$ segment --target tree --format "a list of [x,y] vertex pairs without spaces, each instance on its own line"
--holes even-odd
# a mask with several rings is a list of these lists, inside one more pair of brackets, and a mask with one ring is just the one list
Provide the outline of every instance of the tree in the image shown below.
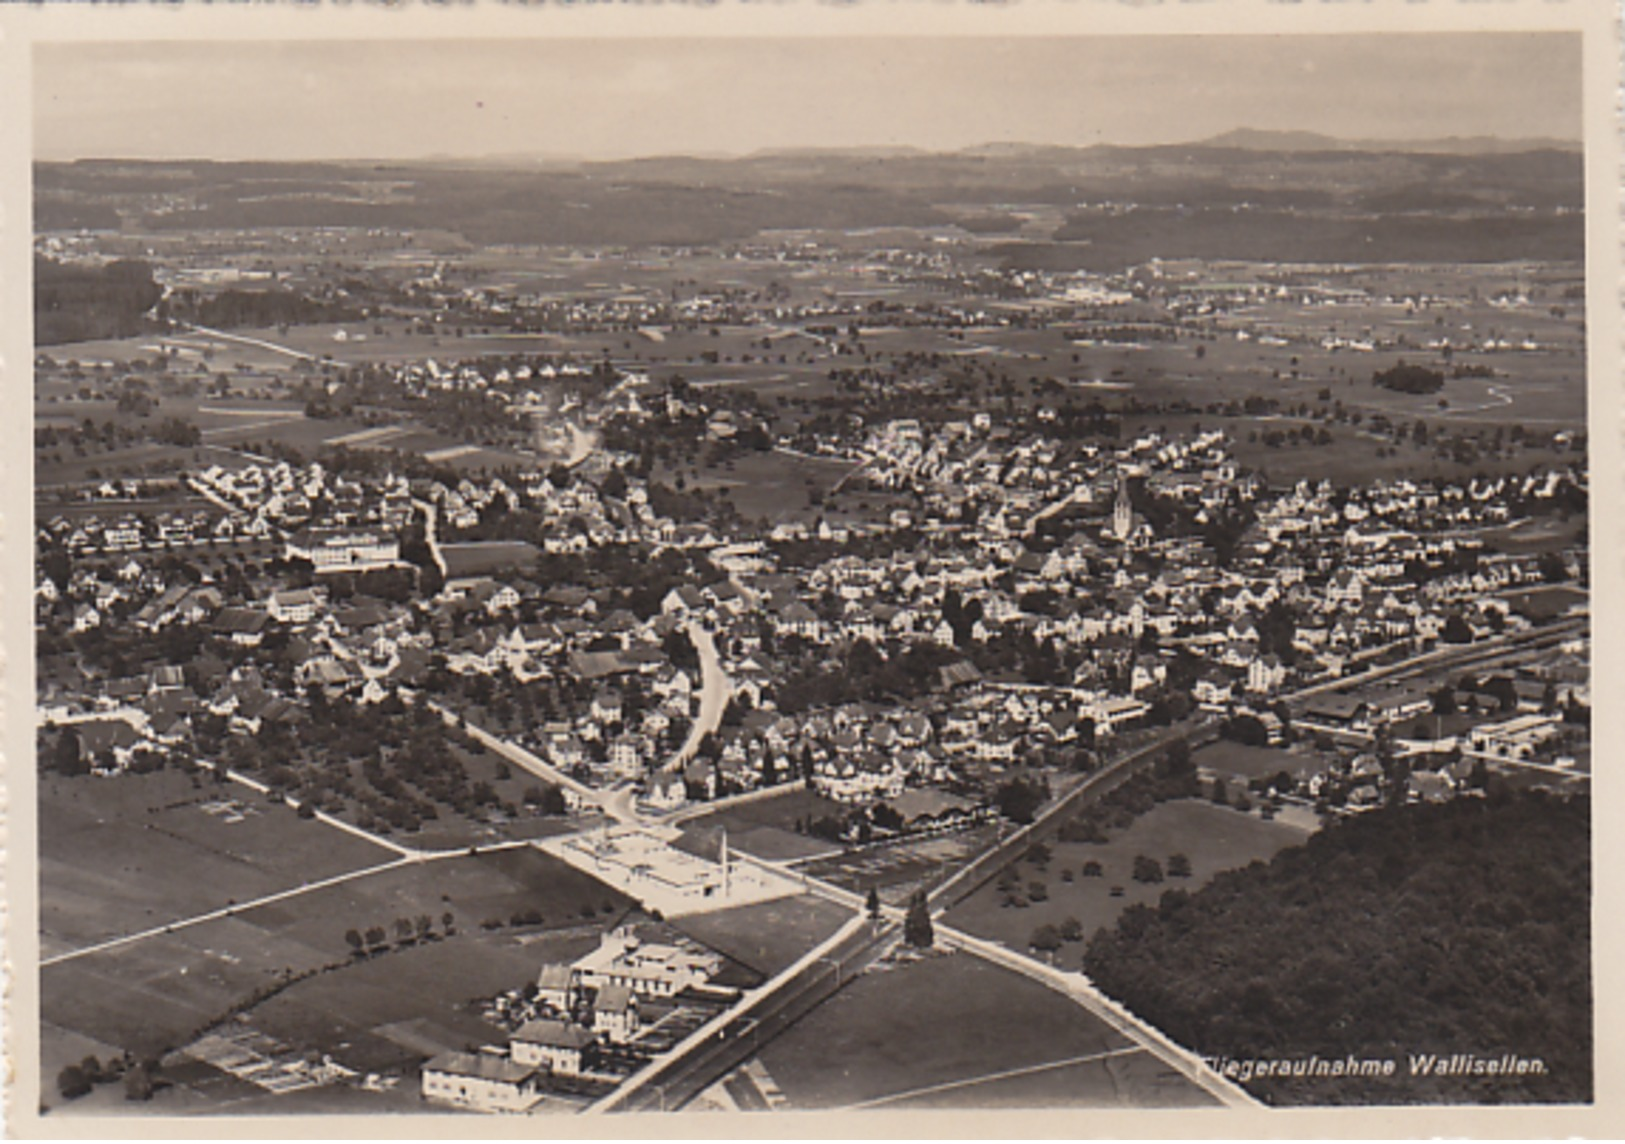
[[1040,781],[1030,781],[1017,777],[1001,785],[995,792],[994,801],[1000,813],[1005,817],[1019,824],[1026,825],[1033,821],[1038,810],[1049,795],[1047,785]]
[[1097,860],[1091,859],[1084,862],[1081,868],[1081,873],[1086,877],[1099,877],[1103,876],[1103,869],[1102,864]]
[[1036,928],[1029,941],[1030,947],[1045,953],[1053,953],[1060,949],[1063,943],[1061,935],[1054,925],[1044,924]]
[[130,1101],[151,1101],[155,1088],[151,1071],[145,1061],[134,1064],[124,1075],[125,1100]]
[[1458,613],[1453,613],[1447,618],[1441,634],[1443,640],[1448,643],[1459,644],[1471,643],[1473,636],[1472,630],[1463,617]]
[[1228,794],[1226,785],[1222,779],[1215,779],[1212,790],[1211,801],[1217,805],[1227,805],[1228,801]]
[[441,916],[441,923],[443,932],[449,936],[455,933],[455,917],[452,912],[448,911]]
[[1164,877],[1161,865],[1157,860],[1144,855],[1138,855],[1133,862],[1132,876],[1137,881],[1145,883],[1160,883]]
[[881,913],[881,902],[876,888],[871,885],[866,900],[866,908],[871,919],[878,920]]
[[1181,878],[1190,877],[1192,873],[1192,866],[1189,857],[1182,853],[1175,853],[1168,858],[1167,873],[1170,877],[1177,877]]
[[57,737],[52,756],[53,768],[60,774],[69,776],[88,774],[90,769],[88,761],[83,758],[80,736],[73,726],[63,728]]
[[904,923],[904,939],[910,945],[917,948],[930,948],[934,943],[934,930],[930,914],[923,891],[916,890],[910,900]]
[[345,933],[344,938],[356,955],[360,955],[363,950],[364,942],[361,933],[357,930],[353,928]]
[[79,1065],[67,1065],[59,1072],[57,1080],[58,1091],[64,1099],[72,1100],[88,1094],[92,1090],[92,1085]]

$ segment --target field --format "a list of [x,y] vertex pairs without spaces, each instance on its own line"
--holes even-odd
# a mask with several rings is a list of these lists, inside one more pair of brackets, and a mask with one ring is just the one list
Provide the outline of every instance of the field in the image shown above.
[[[1019,1096],[1031,1107],[1111,1106],[1146,1091],[1148,1084],[1140,1066],[1132,1094],[1120,1082],[1122,1063],[1146,1055],[1141,1051],[1101,1057],[1135,1047],[1060,994],[1011,971],[963,954],[951,954],[891,968],[883,966],[861,975],[765,1047],[759,1057],[795,1109],[834,1109],[875,1102],[903,1102],[916,1090],[956,1085],[956,1105],[986,1107],[1007,1103],[995,1086],[984,1103],[972,1081],[1016,1070],[1087,1057],[1093,1061],[1034,1074]],[[1169,1103],[1189,1103],[1189,1085],[1169,1085]]]
[[197,425],[202,441],[192,448],[146,442],[104,451],[95,444],[78,453],[67,444],[36,450],[37,483],[46,486],[166,470],[240,466],[276,446],[297,450],[308,458],[341,445],[352,450],[381,449],[410,453],[463,472],[485,467],[534,464],[536,459],[507,449],[473,446],[405,419],[393,424],[373,425],[351,418],[314,419],[305,417],[303,404],[283,400],[284,391],[274,387],[261,396],[240,391],[229,396],[160,394],[158,407],[145,419],[118,410],[116,402],[89,389],[76,396],[59,383],[45,382],[38,385],[35,407],[35,426],[75,427],[87,418],[99,425],[109,421],[138,432],[171,417]]
[[[328,1056],[351,1070],[400,1077],[398,1088],[381,1094],[337,1086],[276,1094],[193,1057],[196,1046],[165,1056],[163,1074],[175,1087],[162,1089],[152,1108],[158,1112],[219,1111],[285,1113],[312,1111],[414,1111],[417,1105],[415,1068],[426,1056],[502,1040],[502,1030],[482,1020],[481,1001],[528,982],[543,961],[573,959],[597,943],[598,927],[583,926],[546,935],[500,936],[475,932],[401,949],[360,962],[330,961],[315,954],[284,968],[241,957],[234,961],[216,950],[237,937],[228,933],[211,934],[206,946],[215,959],[206,965],[193,960],[177,972],[163,974],[162,962],[200,947],[154,945],[139,961],[124,959],[117,977],[78,970],[76,983],[108,991],[100,1007],[114,1010],[107,1022],[122,1046],[168,1048],[187,1043],[254,991],[273,984],[283,970],[316,971],[246,1010],[225,1027],[232,1037],[274,1042],[288,1059]],[[43,1038],[45,1077],[90,1052],[110,1057],[112,1047],[47,1023]],[[108,1090],[71,1105],[75,1114],[100,1110]],[[72,1004],[58,1004],[56,1012],[66,1022],[83,1019]],[[297,944],[275,945],[276,956],[295,955]],[[141,1014],[151,1012],[153,1025],[142,1025]]]
[[1323,769],[1325,760],[1310,749],[1296,750],[1251,746],[1222,738],[1197,750],[1192,757],[1198,766],[1206,768],[1227,779],[1237,778],[1245,782],[1257,778],[1274,776],[1284,770],[1299,779]]
[[[684,469],[684,482],[691,488],[722,489],[744,519],[766,521],[769,526],[789,520],[811,521],[828,514],[808,499],[811,492],[826,494],[857,466],[854,462],[833,458],[815,458],[776,450],[744,453],[715,468]],[[675,471],[657,470],[657,477],[668,482],[675,480]],[[830,518],[838,523],[838,513]]]
[[[991,880],[945,914],[947,924],[1024,951],[1035,929],[1044,924],[1058,926],[1070,918],[1079,920],[1085,940],[1100,928],[1111,925],[1131,904],[1155,905],[1165,891],[1176,888],[1194,891],[1220,872],[1267,859],[1280,850],[1305,841],[1306,829],[1194,799],[1159,804],[1105,844],[1051,841],[1052,857],[1042,869],[1027,859],[1015,864],[1021,876],[1023,908],[1003,904],[1004,895]],[[1192,875],[1156,883],[1140,883],[1130,876],[1135,856],[1146,855],[1167,866],[1169,856],[1183,852],[1191,861]],[[1056,956],[1056,964],[1075,969],[1081,955],[1080,943],[1065,945]],[[1090,859],[1100,863],[1104,872],[1098,877],[1082,875],[1081,866]],[[1043,882],[1048,900],[1031,902],[1030,883]],[[1111,896],[1112,886],[1124,889],[1121,897]]]
[[529,567],[539,553],[535,547],[524,541],[492,541],[494,542],[441,544],[441,553],[445,561],[448,578],[483,575],[516,567]]
[[346,952],[343,935],[347,929],[392,925],[396,918],[429,915],[438,923],[443,912],[453,912],[459,930],[472,929],[492,920],[508,926],[516,912],[539,911],[544,921],[523,928],[569,928],[598,917],[617,917],[633,904],[624,895],[532,846],[516,847],[411,864],[312,892],[308,895],[243,912],[238,916],[275,932],[289,934],[327,951]]
[[[589,948],[599,927],[624,913],[630,902],[603,884],[528,846],[403,865],[130,944],[45,966],[42,972],[42,1013],[45,1023],[121,1048],[143,1051],[174,1047],[262,989],[326,966],[348,966],[318,979],[341,981],[357,969],[363,984],[392,965],[413,966],[423,959],[441,967],[423,976],[463,1001],[499,978],[507,983],[510,968],[538,957],[526,944],[576,934]],[[382,927],[393,943],[397,919],[429,916],[435,934],[443,934],[445,913],[452,913],[455,934],[432,944],[392,950],[353,968],[345,931]],[[543,915],[542,925],[509,926],[511,915],[534,910]],[[486,920],[502,922],[490,930],[481,925]]]
[[671,924],[702,944],[729,957],[768,978],[793,963],[836,931],[851,916],[847,910],[811,893],[736,908],[690,915]]
[[1527,589],[1508,594],[1504,598],[1514,610],[1535,622],[1544,622],[1561,616],[1577,605],[1586,604],[1590,595],[1584,590],[1567,586],[1555,585],[1547,587]]
[[995,826],[981,826],[967,831],[878,846],[797,864],[798,871],[860,894],[876,889],[882,901],[889,905],[901,905],[918,889],[927,889],[940,883],[990,845],[994,838]]
[[730,847],[769,861],[790,860],[837,853],[840,845],[793,831],[795,824],[802,820],[842,815],[846,808],[839,803],[808,790],[799,784],[786,784],[781,794],[741,804],[686,820],[682,824],[689,846],[699,852],[713,853],[720,841],[720,831],[726,829]]
[[175,769],[150,774],[68,778],[42,774],[39,784],[40,874],[42,956],[47,957],[349,871],[378,865],[394,857],[387,850],[316,821],[301,820],[286,806],[268,804],[238,786],[194,781]]

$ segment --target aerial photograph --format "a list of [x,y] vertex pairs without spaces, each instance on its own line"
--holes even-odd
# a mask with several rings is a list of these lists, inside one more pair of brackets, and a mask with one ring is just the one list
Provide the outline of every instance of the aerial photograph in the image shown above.
[[1276,36],[67,40],[32,47],[33,579],[38,965],[39,1116],[61,1119],[414,1114],[478,1132],[481,1116],[1573,1105],[1593,1103],[1592,750],[1585,160],[1578,32]]

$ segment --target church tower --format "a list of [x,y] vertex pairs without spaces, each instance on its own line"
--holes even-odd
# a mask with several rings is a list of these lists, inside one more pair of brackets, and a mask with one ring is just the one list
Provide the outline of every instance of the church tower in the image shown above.
[[1129,498],[1126,478],[1119,474],[1117,484],[1117,493],[1113,513],[1112,533],[1120,541],[1127,540],[1133,529],[1133,509]]

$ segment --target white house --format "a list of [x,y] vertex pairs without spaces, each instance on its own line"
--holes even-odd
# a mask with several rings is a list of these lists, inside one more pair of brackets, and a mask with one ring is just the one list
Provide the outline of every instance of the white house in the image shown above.
[[516,1064],[533,1068],[545,1068],[558,1075],[573,1076],[582,1072],[582,1052],[596,1041],[594,1034],[565,1020],[542,1018],[528,1022],[512,1034],[510,1041],[511,1058]]
[[537,1087],[538,1071],[536,1067],[493,1053],[449,1052],[433,1058],[424,1065],[421,1072],[421,1094],[427,1100],[490,1112],[520,1112],[534,1103],[540,1093]]

